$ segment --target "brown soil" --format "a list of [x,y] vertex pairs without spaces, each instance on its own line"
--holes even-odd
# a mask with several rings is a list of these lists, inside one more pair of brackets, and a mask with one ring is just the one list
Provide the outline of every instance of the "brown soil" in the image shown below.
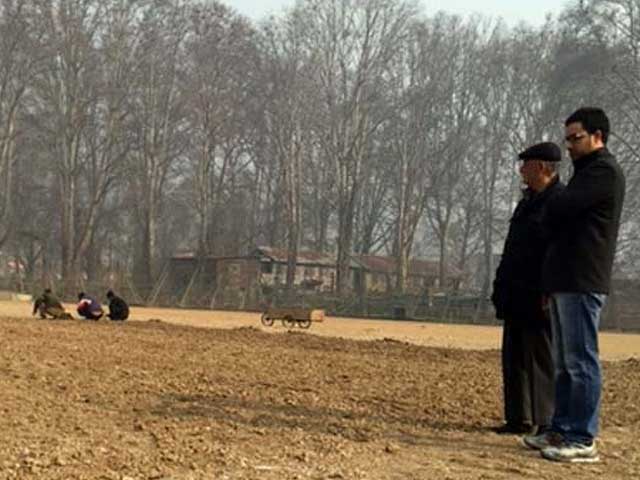
[[[309,332],[315,335],[363,340],[374,340],[393,339],[418,345],[458,349],[491,350],[500,348],[502,331],[501,327],[411,322],[328,317],[323,323],[314,323]],[[273,328],[260,328],[260,314],[255,313],[176,309],[165,309],[133,307],[130,319],[140,321],[157,320],[182,325],[223,329],[243,327],[258,327],[268,333],[282,333],[283,329],[281,323],[277,322]],[[600,335],[601,357],[606,360],[622,360],[630,358],[640,358],[640,334],[622,334],[606,332]],[[25,317],[31,313],[31,305],[19,302],[0,302],[0,316]],[[67,311],[74,312],[74,306],[67,304]]]
[[[331,319],[306,331],[259,327],[259,315],[134,309],[134,321],[126,323],[34,320],[28,317],[28,305],[0,302],[0,449],[0,479],[440,479],[564,479],[572,475],[587,478],[640,478],[640,404],[640,361],[636,358],[606,362],[600,447],[602,462],[588,467],[552,464],[520,446],[517,438],[497,436],[486,429],[500,421],[500,371],[498,350],[500,329]],[[640,350],[639,336],[603,335],[603,352],[610,358],[634,357]],[[219,327],[206,328],[171,324],[167,321]],[[378,339],[362,341],[336,336]],[[430,345],[467,348],[439,348]]]

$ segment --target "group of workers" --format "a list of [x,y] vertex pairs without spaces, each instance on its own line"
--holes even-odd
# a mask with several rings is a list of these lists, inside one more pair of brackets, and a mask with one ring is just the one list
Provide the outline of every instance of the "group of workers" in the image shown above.
[[[72,315],[66,311],[59,298],[52,293],[51,289],[46,288],[42,294],[34,301],[33,314],[39,313],[41,318],[66,319],[73,319]],[[105,312],[99,301],[84,292],[78,293],[78,302],[76,308],[78,314],[83,319],[95,321],[105,317]],[[107,318],[114,321],[125,321],[129,316],[129,307],[126,301],[115,294],[112,290],[108,290],[106,294],[109,311],[106,315]]]

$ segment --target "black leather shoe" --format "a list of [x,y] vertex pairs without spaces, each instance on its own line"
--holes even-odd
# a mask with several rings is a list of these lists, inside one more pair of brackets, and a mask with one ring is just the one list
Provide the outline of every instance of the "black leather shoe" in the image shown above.
[[494,433],[502,435],[521,435],[530,434],[533,428],[530,424],[511,424],[507,423],[497,427],[490,428]]

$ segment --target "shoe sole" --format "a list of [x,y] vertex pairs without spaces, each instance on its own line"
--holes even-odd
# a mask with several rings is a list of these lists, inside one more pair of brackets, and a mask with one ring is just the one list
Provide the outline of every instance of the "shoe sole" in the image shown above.
[[596,463],[600,461],[600,457],[597,455],[593,457],[582,457],[564,458],[560,457],[546,456],[541,450],[541,455],[544,459],[561,463]]
[[554,461],[560,463],[596,463],[600,462],[600,457],[594,457],[590,458],[586,457],[565,459],[559,458],[552,458],[543,456],[543,458],[550,461]]
[[600,458],[601,457],[597,456],[596,457],[588,458],[582,458],[572,459],[567,463],[596,463],[600,462]]

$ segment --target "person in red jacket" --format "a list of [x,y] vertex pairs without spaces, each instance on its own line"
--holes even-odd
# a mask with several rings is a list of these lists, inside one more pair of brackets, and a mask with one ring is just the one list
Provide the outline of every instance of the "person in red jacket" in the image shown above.
[[80,316],[88,320],[99,320],[104,314],[102,307],[98,301],[92,297],[88,295],[83,292],[79,292],[78,297],[79,301],[77,305],[77,311]]

